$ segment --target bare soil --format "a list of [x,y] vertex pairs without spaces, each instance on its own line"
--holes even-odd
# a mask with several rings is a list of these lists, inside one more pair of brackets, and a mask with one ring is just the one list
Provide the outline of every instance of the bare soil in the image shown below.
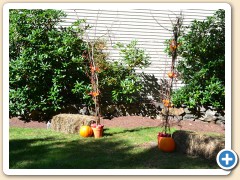
[[[135,116],[125,116],[121,117],[116,117],[110,120],[108,119],[102,119],[101,122],[106,127],[117,127],[127,128],[148,127],[161,127],[163,120],[157,119],[151,119],[147,117]],[[171,120],[170,123],[171,123],[171,127],[175,127],[177,129],[182,130],[186,130],[199,132],[216,133],[224,134],[225,130],[224,126],[212,123],[209,123],[196,120],[197,121],[189,120],[185,120],[179,121],[181,122]],[[47,127],[46,122],[42,122],[34,121],[27,122],[24,120],[22,120],[17,117],[12,117],[14,118],[9,119],[10,127],[34,128],[45,128]]]

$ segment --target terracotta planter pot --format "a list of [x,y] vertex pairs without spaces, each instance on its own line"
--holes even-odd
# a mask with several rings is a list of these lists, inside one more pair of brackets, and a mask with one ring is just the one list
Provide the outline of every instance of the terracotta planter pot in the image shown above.
[[176,145],[174,140],[171,136],[170,134],[165,134],[159,133],[158,138],[158,147],[161,151],[168,152],[173,152],[175,149]]
[[95,138],[101,138],[103,135],[103,127],[105,126],[101,125],[96,126],[94,123],[93,125],[91,125],[93,132]]

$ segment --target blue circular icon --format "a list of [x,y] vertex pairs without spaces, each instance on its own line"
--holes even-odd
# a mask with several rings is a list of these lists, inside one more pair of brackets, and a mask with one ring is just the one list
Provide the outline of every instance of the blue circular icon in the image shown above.
[[229,170],[234,168],[236,165],[238,161],[238,158],[236,153],[232,150],[231,150],[224,149],[220,151],[217,156],[217,159],[216,159],[219,166],[220,167],[225,170]]

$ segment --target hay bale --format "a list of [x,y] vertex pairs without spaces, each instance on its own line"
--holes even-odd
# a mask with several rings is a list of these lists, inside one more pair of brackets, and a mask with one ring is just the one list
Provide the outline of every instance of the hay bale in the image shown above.
[[[175,108],[169,108],[169,113],[168,114],[171,116],[182,116],[185,112],[183,108],[177,108],[173,107]],[[165,107],[164,110],[163,108],[161,112],[163,115],[167,115],[167,110]]]
[[61,132],[63,132],[67,134],[78,134],[79,132],[80,127],[83,125],[89,125],[94,122],[96,122],[96,118],[94,116],[90,116],[77,114],[60,114],[53,117],[51,121],[51,128],[56,131]]
[[203,157],[207,159],[210,159],[215,160],[218,153],[220,151],[225,148],[225,140],[224,136],[211,136],[201,133],[186,131],[184,131],[180,130],[182,131],[177,131],[173,133],[173,137],[175,141],[176,145],[176,150],[193,156],[198,156]]

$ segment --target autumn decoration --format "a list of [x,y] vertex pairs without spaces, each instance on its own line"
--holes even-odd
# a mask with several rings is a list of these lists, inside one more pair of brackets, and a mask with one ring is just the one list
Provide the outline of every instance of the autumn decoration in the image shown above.
[[166,80],[167,84],[166,88],[165,88],[162,96],[162,102],[164,106],[163,112],[164,111],[165,112],[163,116],[164,120],[162,124],[162,132],[159,132],[157,136],[158,140],[158,147],[161,151],[168,152],[173,152],[175,149],[175,143],[173,138],[172,137],[170,126],[170,117],[171,119],[170,111],[174,106],[174,105],[171,100],[172,89],[174,80],[177,78],[177,73],[175,68],[175,64],[177,57],[177,49],[180,44],[178,42],[178,37],[179,37],[183,19],[182,15],[180,13],[180,16],[176,17],[176,21],[175,22],[171,21],[172,23],[172,30],[168,30],[173,33],[173,37],[172,38],[169,42],[168,51],[170,53],[171,57],[171,63],[170,70],[166,75],[170,78]]

